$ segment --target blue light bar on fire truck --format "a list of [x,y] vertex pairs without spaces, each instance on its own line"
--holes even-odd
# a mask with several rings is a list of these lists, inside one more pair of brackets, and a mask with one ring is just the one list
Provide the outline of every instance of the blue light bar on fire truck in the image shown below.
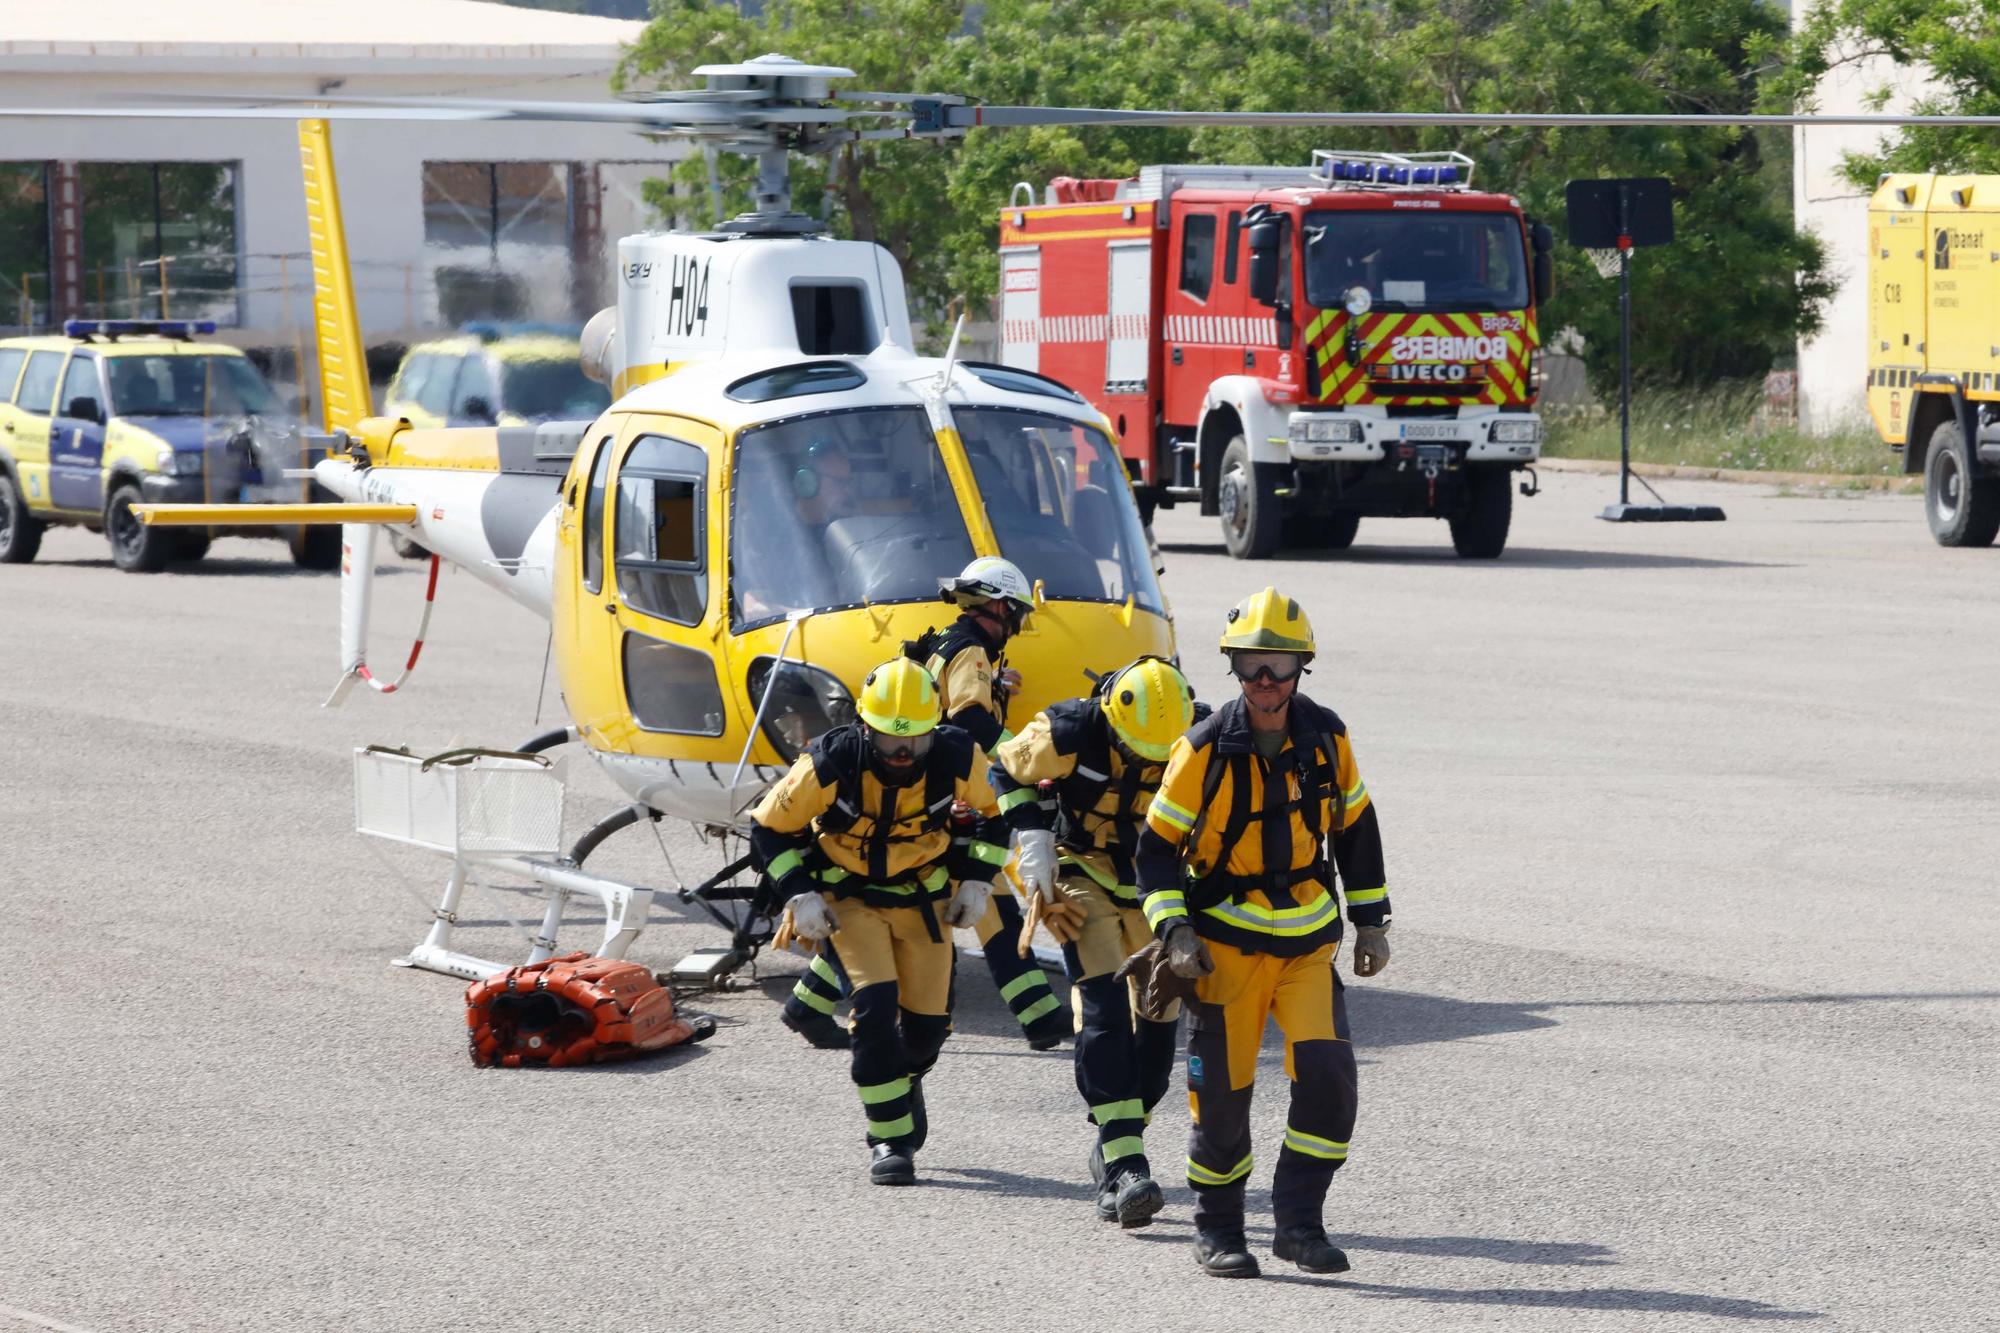
[[1438,189],[1462,190],[1469,188],[1474,162],[1461,152],[1427,152],[1403,154],[1314,150],[1313,172],[1329,185],[1369,188]]
[[141,319],[101,320],[68,319],[62,325],[64,337],[87,339],[94,337],[113,339],[123,336],[150,336],[186,340],[194,336],[214,334],[217,326],[214,320],[163,320]]

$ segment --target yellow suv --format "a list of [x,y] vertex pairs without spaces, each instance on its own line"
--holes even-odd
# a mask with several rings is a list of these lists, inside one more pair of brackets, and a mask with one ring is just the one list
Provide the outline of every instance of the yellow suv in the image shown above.
[[418,428],[449,426],[516,426],[555,420],[595,420],[610,404],[609,390],[585,377],[579,362],[580,340],[573,330],[554,325],[494,322],[469,324],[461,334],[411,346],[385,394],[385,414],[405,418]]
[[[75,525],[106,533],[115,565],[128,572],[151,572],[171,560],[199,560],[209,548],[206,528],[146,528],[130,510],[140,502],[227,503],[300,499],[310,484],[284,478],[285,469],[308,467],[311,460],[302,428],[287,418],[269,384],[238,348],[193,340],[215,330],[211,321],[70,320],[59,335],[0,339],[0,564],[32,561],[48,525]],[[340,555],[337,528],[269,529],[268,534],[289,540],[295,560],[306,568],[335,569]]]

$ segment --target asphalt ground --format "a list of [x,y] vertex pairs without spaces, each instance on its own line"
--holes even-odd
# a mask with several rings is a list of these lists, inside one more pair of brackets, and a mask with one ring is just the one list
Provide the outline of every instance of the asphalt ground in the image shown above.
[[[1170,1095],[1148,1136],[1170,1205],[1154,1227],[1126,1234],[1095,1220],[1082,1164],[1090,1138],[1063,1053],[1030,1054],[976,964],[962,960],[958,1029],[929,1085],[933,1130],[915,1190],[871,1189],[843,1055],[806,1050],[775,1018],[797,960],[766,961],[760,987],[699,1001],[722,1025],[708,1044],[629,1065],[577,1071],[479,1071],[466,1059],[459,983],[387,965],[422,936],[443,861],[353,835],[348,751],[363,742],[515,744],[534,731],[546,627],[461,574],[445,580],[423,664],[405,693],[319,709],[334,674],[337,580],[293,573],[276,544],[225,540],[199,572],[121,576],[93,535],[54,532],[36,565],[0,569],[0,902],[9,946],[0,984],[10,1043],[0,1073],[0,1328],[127,1330],[1275,1328],[1691,1330],[1791,1323],[1850,1330],[1991,1329],[2000,1260],[1996,1159],[2000,705],[1986,682],[2000,658],[2000,553],[1933,546],[1917,501],[1674,482],[1672,498],[1725,504],[1727,524],[1611,527],[1593,519],[1612,483],[1564,474],[1517,508],[1512,548],[1497,564],[1456,561],[1441,524],[1372,521],[1350,554],[1244,566],[1224,557],[1210,521],[1171,512],[1158,521],[1187,662],[1208,698],[1226,687],[1210,643],[1226,606],[1268,580],[1303,600],[1324,645],[1308,690],[1345,716],[1383,824],[1396,912],[1392,966],[1350,990],[1362,1072],[1362,1118],[1327,1212],[1353,1272],[1319,1279],[1268,1260],[1261,1283],[1217,1283],[1191,1263],[1183,1098]],[[619,834],[592,865],[667,885],[712,869],[716,852],[665,828]],[[1252,1241],[1261,1250],[1285,1098],[1275,1043],[1257,1106]],[[467,946],[518,957],[534,904],[497,890],[469,900]],[[398,660],[422,591],[414,564],[380,586],[376,656]],[[720,933],[664,903],[633,957],[661,967]],[[573,771],[571,833],[619,803],[600,773]]]

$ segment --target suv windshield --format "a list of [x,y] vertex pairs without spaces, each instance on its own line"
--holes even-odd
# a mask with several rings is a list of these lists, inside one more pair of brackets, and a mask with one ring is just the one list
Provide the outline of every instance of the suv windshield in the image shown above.
[[739,627],[763,623],[798,609],[827,609],[871,603],[936,599],[939,577],[962,568],[974,555],[962,515],[923,410],[912,407],[851,409],[803,416],[745,431],[739,436],[732,498],[730,595],[732,621]]
[[1305,219],[1307,300],[1319,309],[1339,309],[1351,288],[1365,288],[1376,310],[1502,311],[1524,309],[1528,303],[1527,265],[1520,222],[1512,213],[1434,212],[1417,215],[1407,211],[1390,212],[1310,211]]
[[1003,556],[1017,564],[1031,581],[1040,580],[1049,598],[1122,602],[1130,595],[1141,608],[1165,614],[1146,539],[1120,457],[1103,431],[1061,417],[1017,409],[955,407],[953,413]]
[[511,359],[502,361],[502,410],[532,421],[595,419],[610,405],[609,388],[587,379],[574,355],[564,358]]
[[153,416],[176,415],[207,417],[280,414],[280,406],[270,386],[245,358],[234,356],[143,354],[105,357],[111,412],[126,416]]

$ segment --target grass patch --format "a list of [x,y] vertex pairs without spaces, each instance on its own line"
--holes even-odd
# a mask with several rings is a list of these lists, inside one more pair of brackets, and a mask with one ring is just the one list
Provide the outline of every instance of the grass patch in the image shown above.
[[[1710,468],[1862,475],[1893,475],[1901,473],[1902,461],[1867,426],[1825,436],[1805,434],[1790,420],[1772,420],[1766,412],[1761,384],[1722,384],[1705,390],[1635,390],[1631,411],[1632,459],[1637,462]],[[1620,448],[1620,427],[1614,398],[1609,410],[1550,411],[1547,415],[1547,437],[1543,452],[1548,457],[1617,460]]]

